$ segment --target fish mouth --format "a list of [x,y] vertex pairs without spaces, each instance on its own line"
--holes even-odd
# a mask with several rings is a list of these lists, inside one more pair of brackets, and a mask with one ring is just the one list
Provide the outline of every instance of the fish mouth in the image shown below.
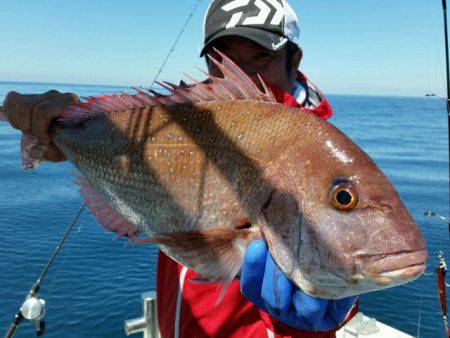
[[425,264],[428,257],[426,249],[414,251],[404,251],[387,254],[369,255],[361,254],[355,255],[357,265],[360,269],[363,275],[367,277],[376,279],[379,284],[384,284],[386,285],[398,282],[410,280],[418,277],[425,271]]

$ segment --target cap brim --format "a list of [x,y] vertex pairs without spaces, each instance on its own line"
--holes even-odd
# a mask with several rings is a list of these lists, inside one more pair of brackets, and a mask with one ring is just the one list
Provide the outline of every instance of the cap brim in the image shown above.
[[240,26],[226,29],[219,32],[212,36],[205,44],[199,56],[203,56],[208,48],[218,39],[222,37],[229,36],[239,36],[253,41],[267,49],[273,51],[277,51],[281,49],[286,45],[289,40],[287,38],[275,33],[261,29],[250,27],[244,27]]

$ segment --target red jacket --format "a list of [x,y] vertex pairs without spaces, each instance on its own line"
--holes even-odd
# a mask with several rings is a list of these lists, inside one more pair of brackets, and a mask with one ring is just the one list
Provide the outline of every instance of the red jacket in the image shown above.
[[[158,261],[157,280],[157,308],[160,333],[163,338],[179,338],[228,337],[236,338],[255,337],[272,337],[276,338],[297,337],[332,338],[337,329],[326,332],[316,332],[297,330],[279,322],[250,302],[241,294],[239,280],[232,281],[223,299],[218,305],[214,306],[220,292],[217,284],[203,284],[193,283],[189,280],[198,276],[195,272],[179,264],[160,252]],[[331,107],[323,95],[303,74],[299,73],[298,81],[320,98],[320,103],[307,110],[325,119],[332,115]],[[293,96],[275,87],[271,88],[278,102],[295,107],[302,107]],[[354,306],[347,317],[346,322],[356,314],[358,306]]]

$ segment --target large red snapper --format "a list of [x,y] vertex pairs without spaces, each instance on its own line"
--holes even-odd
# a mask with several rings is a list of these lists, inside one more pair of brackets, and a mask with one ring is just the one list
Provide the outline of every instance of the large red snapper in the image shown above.
[[[424,270],[427,255],[422,235],[390,182],[363,151],[331,124],[308,112],[278,104],[267,87],[262,91],[233,63],[221,53],[222,63],[213,60],[224,74],[224,78],[210,77],[210,83],[183,87],[171,86],[172,96],[153,95],[139,90],[136,95],[125,94],[91,99],[86,103],[70,107],[51,128],[52,140],[79,170],[81,191],[91,211],[104,227],[119,234],[134,237],[140,234],[174,259],[211,280],[227,283],[238,274],[247,245],[258,237],[265,239],[275,260],[284,273],[307,294],[330,299],[339,298],[402,284],[420,276]],[[29,158],[30,137],[23,137],[24,161],[32,166],[40,159]]]

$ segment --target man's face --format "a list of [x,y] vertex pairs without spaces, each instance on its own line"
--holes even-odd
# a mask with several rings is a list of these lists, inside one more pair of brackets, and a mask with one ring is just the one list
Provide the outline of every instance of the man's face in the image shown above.
[[[229,36],[220,38],[214,43],[214,47],[222,52],[234,61],[255,83],[259,85],[258,74],[262,77],[266,84],[271,85],[275,84],[281,89],[285,91],[290,92],[292,88],[292,81],[296,76],[296,70],[298,66],[299,58],[297,62],[295,57],[289,73],[286,68],[286,48],[276,52],[271,51],[252,41],[247,39],[235,36]],[[209,73],[214,76],[220,76],[222,75],[212,62],[208,62]],[[220,60],[220,58],[211,47],[209,54],[213,57]]]

